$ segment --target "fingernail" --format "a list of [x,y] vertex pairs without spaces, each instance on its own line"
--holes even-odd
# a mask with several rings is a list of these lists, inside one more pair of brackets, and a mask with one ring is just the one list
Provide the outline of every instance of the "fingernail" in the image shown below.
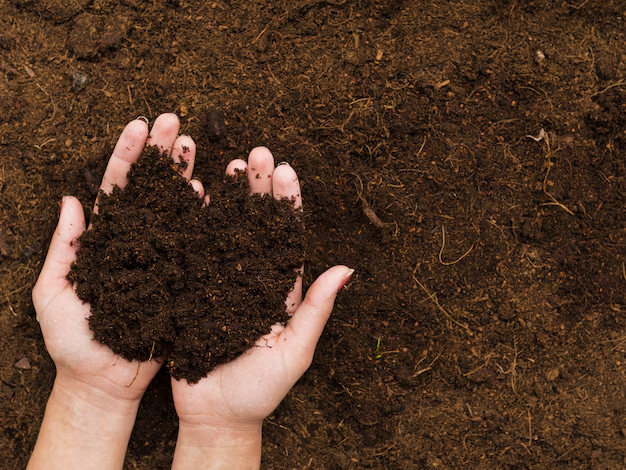
[[348,283],[351,278],[351,277],[355,271],[354,269],[350,269],[346,274],[343,280],[340,285],[339,289],[337,290],[340,290]]
[[147,117],[143,116],[139,116],[135,119],[137,120],[141,120],[145,122],[147,126],[148,124],[149,126],[149,121]]
[[277,167],[280,166],[285,165],[290,166],[288,162],[282,161],[284,162],[281,162],[276,165]]
[[202,182],[200,178],[196,176],[193,176],[191,179],[191,181],[195,181],[193,180],[200,182]]

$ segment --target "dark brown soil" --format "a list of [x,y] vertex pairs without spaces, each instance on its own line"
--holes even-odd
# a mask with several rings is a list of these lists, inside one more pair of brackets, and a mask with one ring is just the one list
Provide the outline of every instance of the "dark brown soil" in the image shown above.
[[[7,0],[0,3],[0,453],[0,468],[23,468],[34,442],[54,376],[30,302],[30,290],[41,267],[63,194],[77,195],[89,211],[111,147],[130,119],[173,111],[181,116],[182,130],[198,141],[197,174],[205,181],[258,144],[270,147],[278,161],[289,160],[301,179],[310,254],[304,286],[329,266],[341,263],[357,269],[350,286],[342,292],[317,350],[313,365],[264,426],[264,467],[277,469],[438,468],[614,469],[626,467],[626,162],[626,11],[623,0],[443,1],[198,1],[82,0],[78,2]],[[167,373],[160,374],[144,398],[128,453],[127,468],[168,469],[177,433]],[[21,358],[29,359],[30,370],[14,367]]]
[[171,159],[167,153],[161,154],[156,147],[149,147],[130,169],[127,185],[123,190],[116,186],[110,195],[99,193],[98,213],[92,217],[92,227],[79,238],[80,247],[67,279],[76,284],[77,296],[91,306],[89,324],[95,339],[108,346],[117,354],[129,360],[163,360],[172,377],[195,383],[220,364],[233,360],[249,348],[276,323],[284,323],[288,320],[285,301],[296,280],[296,269],[304,264],[305,250],[304,225],[288,199],[279,201],[268,195],[249,195],[246,174],[210,182],[211,204],[205,206],[178,169]]

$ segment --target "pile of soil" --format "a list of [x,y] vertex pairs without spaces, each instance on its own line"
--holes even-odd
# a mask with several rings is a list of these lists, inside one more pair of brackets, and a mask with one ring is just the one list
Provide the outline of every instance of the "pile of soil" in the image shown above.
[[94,338],[128,360],[163,358],[172,376],[196,383],[216,366],[234,359],[253,345],[260,336],[269,333],[271,325],[287,321],[285,300],[296,279],[296,269],[305,261],[304,228],[300,216],[288,199],[276,200],[270,195],[249,195],[246,175],[226,176],[221,183],[211,184],[211,202],[207,207],[179,171],[186,163],[174,164],[167,152],[161,154],[156,147],[149,147],[128,172],[129,184],[122,189],[115,187],[111,194],[99,193],[98,212],[92,219],[92,229],[84,232],[79,239],[80,246],[68,279],[76,284],[77,296],[91,305],[90,327],[94,333]]

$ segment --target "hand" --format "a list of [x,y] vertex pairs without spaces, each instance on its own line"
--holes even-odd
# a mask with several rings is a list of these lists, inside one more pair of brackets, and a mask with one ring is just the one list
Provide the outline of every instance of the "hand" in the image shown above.
[[[58,225],[54,233],[45,263],[33,291],[32,297],[47,348],[57,367],[57,375],[40,434],[29,468],[121,468],[127,444],[141,398],[161,364],[156,361],[146,362],[128,361],[116,355],[107,347],[94,340],[87,321],[91,307],[79,299],[66,278],[72,262],[76,259],[77,239],[86,228],[82,206],[76,198],[64,197]],[[146,123],[138,119],[128,124],[119,139],[108,164],[100,189],[108,194],[115,185],[124,187],[131,164],[139,158],[148,137],[148,128]],[[187,136],[178,137],[179,121],[174,114],[163,114],[155,121],[150,137],[150,143],[170,152],[175,160],[181,155],[183,146],[195,150],[194,142]],[[191,175],[194,161],[192,157],[184,174],[188,179]],[[83,466],[79,457],[87,448],[89,454]],[[97,451],[103,452],[102,459],[98,458]]]
[[[261,435],[262,421],[275,409],[295,383],[308,368],[312,360],[316,345],[331,312],[337,292],[347,282],[353,271],[344,266],[336,266],[321,275],[310,288],[303,302],[301,276],[286,301],[287,310],[292,316],[287,326],[275,325],[270,333],[261,338],[254,347],[232,362],[219,366],[205,378],[192,385],[183,380],[172,379],[173,398],[180,421],[178,439],[173,468],[257,468],[260,463]],[[248,170],[248,179],[251,192],[270,194],[277,198],[293,197],[295,210],[301,210],[300,186],[295,172],[288,164],[280,164],[274,169],[274,159],[268,149],[260,147],[251,152],[248,163],[236,159],[227,166],[227,173],[235,175],[235,169]]]

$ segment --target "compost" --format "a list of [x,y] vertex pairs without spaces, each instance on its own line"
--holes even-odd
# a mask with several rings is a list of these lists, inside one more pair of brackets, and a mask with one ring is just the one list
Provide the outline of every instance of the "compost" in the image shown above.
[[275,324],[287,322],[285,300],[295,281],[297,268],[304,262],[304,228],[300,217],[288,199],[278,201],[270,195],[248,194],[247,176],[243,173],[235,177],[226,175],[222,181],[211,185],[211,203],[207,206],[181,174],[167,153],[150,146],[128,172],[129,183],[122,189],[116,186],[111,194],[99,193],[97,214],[92,217],[92,227],[81,235],[76,260],[67,278],[75,283],[77,295],[91,306],[90,326],[96,339],[126,359],[163,360],[172,376],[196,382],[218,365],[234,359],[250,347]]

